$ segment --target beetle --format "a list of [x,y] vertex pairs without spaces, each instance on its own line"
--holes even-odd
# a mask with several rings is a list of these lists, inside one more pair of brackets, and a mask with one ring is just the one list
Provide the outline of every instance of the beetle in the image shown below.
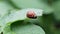
[[27,17],[29,18],[36,19],[37,17],[35,13],[35,12],[30,10],[30,11],[27,12]]

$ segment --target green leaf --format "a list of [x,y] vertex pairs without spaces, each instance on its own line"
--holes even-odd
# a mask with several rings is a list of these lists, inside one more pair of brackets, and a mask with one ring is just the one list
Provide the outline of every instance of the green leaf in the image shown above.
[[[27,15],[27,12],[31,10],[35,12],[37,16],[42,16],[42,12],[41,10],[35,9],[22,9],[20,10],[15,10],[14,13],[12,13],[5,17],[1,20],[1,24],[3,22],[4,23],[15,22],[13,21],[23,20],[27,18],[26,13]],[[41,12],[41,13],[37,13],[40,12]]]
[[0,18],[3,17],[3,16],[8,14],[11,9],[12,11],[13,7],[6,1],[1,0],[0,3]]
[[0,25],[2,26],[1,29],[2,31],[3,29],[4,28],[6,24],[10,24],[16,21],[20,20],[24,20],[25,19],[25,15],[24,12],[19,13],[21,12],[20,11],[18,12],[11,13],[11,14],[6,16],[1,19],[0,20]]
[[[38,24],[38,25],[42,24],[42,16],[39,16],[35,19],[29,19],[29,22],[34,24]],[[25,19],[25,21],[26,21],[26,20]],[[27,19],[27,21],[28,21],[28,20]]]
[[[8,15],[9,11],[13,9],[13,7],[6,1],[1,0],[0,3],[0,34],[2,30],[2,26],[1,21],[2,20],[4,16]],[[3,22],[3,24],[4,24],[4,23]]]
[[26,8],[38,8],[44,10],[44,14],[49,14],[53,12],[52,6],[51,8],[48,4],[41,0],[11,0],[11,2],[19,8],[23,8],[21,9]]
[[9,26],[11,27],[6,27],[4,30],[4,34],[45,34],[44,30],[39,26],[32,24],[18,24],[21,22],[17,23],[14,23]]
[[[28,21],[29,19],[26,18],[28,17],[26,15],[28,10],[33,10],[37,15],[38,16],[42,16],[42,11],[41,14],[37,12],[40,12],[42,10],[34,9],[23,9],[19,10],[13,10],[10,12],[14,12],[6,16],[1,19],[0,20],[0,24],[2,27],[1,28],[2,32],[5,26],[6,25],[10,25],[15,22],[17,21],[26,20],[27,19]],[[25,23],[25,22],[24,21],[24,23]]]

